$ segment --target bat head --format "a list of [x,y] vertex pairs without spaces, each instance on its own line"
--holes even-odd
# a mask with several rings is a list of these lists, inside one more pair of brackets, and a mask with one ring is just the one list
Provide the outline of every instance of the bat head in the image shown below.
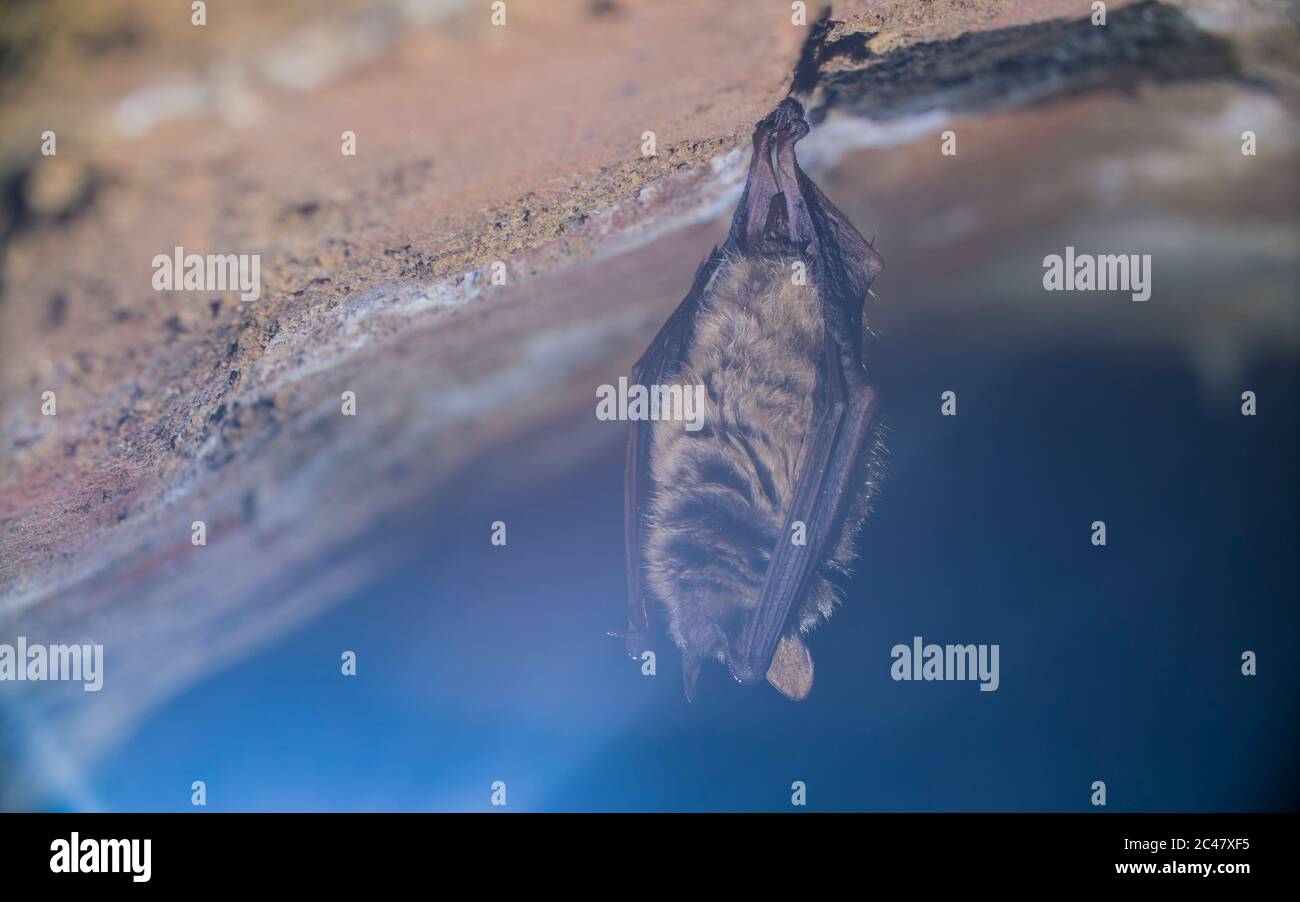
[[794,701],[801,701],[807,697],[812,688],[814,668],[811,652],[798,633],[792,633],[781,637],[769,662],[764,666],[730,656],[725,661],[733,677],[742,684],[753,684],[764,678],[783,695]]
[[680,630],[680,642],[683,652],[683,674],[684,688],[688,701],[694,701],[703,662],[710,657],[728,661],[730,643],[722,628],[706,616],[691,616],[684,619]]
[[814,666],[810,651],[797,632],[782,637],[765,672],[732,652],[733,645],[724,629],[713,621],[700,619],[693,622],[683,630],[683,679],[685,692],[689,701],[694,701],[704,661],[710,658],[718,659],[727,666],[733,677],[741,684],[752,684],[764,678],[784,696],[794,701],[803,701],[809,694],[813,684]]

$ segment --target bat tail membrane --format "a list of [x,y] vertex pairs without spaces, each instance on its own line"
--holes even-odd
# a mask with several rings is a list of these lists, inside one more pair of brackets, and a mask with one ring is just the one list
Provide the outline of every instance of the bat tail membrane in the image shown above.
[[781,181],[781,173],[775,163],[777,148],[784,143],[790,146],[808,133],[809,127],[803,116],[803,108],[795,98],[788,97],[756,126],[753,136],[753,153],[745,188],[733,219],[728,243],[743,256],[783,256],[802,250],[812,236],[811,225],[806,213],[800,218],[797,201]]
[[825,289],[844,303],[860,303],[883,266],[883,258],[798,166],[794,145],[810,132],[801,103],[789,96],[756,126],[753,136],[753,153],[745,189],[732,221],[728,244],[741,254],[775,256],[807,255],[814,261]]

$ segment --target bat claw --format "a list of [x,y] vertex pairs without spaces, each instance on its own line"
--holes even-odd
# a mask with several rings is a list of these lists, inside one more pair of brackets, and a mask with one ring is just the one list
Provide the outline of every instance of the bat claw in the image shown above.
[[625,640],[626,652],[634,659],[639,660],[646,651],[654,651],[648,639],[647,634],[639,630],[630,629],[626,631],[614,630],[607,631],[606,636]]
[[789,133],[795,136],[796,141],[805,136],[809,132],[809,127],[804,117],[804,110],[801,104],[793,97],[787,97],[778,104],[776,108],[763,119],[760,124],[779,133]]
[[729,669],[733,678],[741,685],[750,685],[762,680],[762,674],[758,673],[754,668],[747,663],[729,665]]

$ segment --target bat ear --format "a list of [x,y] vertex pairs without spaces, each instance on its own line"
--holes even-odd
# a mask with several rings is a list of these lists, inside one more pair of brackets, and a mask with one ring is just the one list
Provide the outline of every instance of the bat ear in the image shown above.
[[686,653],[683,658],[683,676],[685,693],[688,702],[694,702],[696,695],[698,682],[704,660],[702,656]]
[[796,635],[782,636],[766,675],[769,683],[790,700],[799,701],[806,699],[812,688],[814,672],[813,660],[810,651],[804,642]]

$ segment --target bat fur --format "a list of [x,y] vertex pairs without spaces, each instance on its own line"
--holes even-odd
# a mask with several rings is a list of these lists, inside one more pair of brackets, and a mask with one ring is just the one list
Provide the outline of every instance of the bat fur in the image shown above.
[[[756,602],[771,553],[782,532],[794,487],[799,456],[811,416],[811,401],[823,340],[820,300],[812,284],[796,285],[791,277],[793,258],[739,258],[723,262],[696,318],[694,338],[683,365],[669,383],[706,386],[705,428],[692,434],[678,422],[660,421],[652,425],[651,477],[656,490],[651,497],[645,567],[652,593],[668,608],[670,636],[683,648],[703,617],[729,631]],[[875,467],[866,462],[862,488],[846,518],[838,540],[797,609],[797,629],[805,633],[831,614],[838,593],[827,577],[830,570],[847,571],[855,556],[855,539],[867,514]]]
[[641,385],[704,386],[704,427],[692,432],[673,420],[631,423],[625,491],[629,600],[628,652],[638,658],[648,645],[647,595],[666,609],[669,635],[682,651],[687,698],[693,698],[702,662],[709,657],[723,662],[742,684],[764,678],[790,699],[804,699],[812,687],[813,662],[802,636],[832,613],[838,597],[830,575],[847,570],[879,476],[881,452],[876,399],[864,358],[864,300],[884,261],[799,167],[792,148],[809,130],[799,101],[787,97],[755,129],[749,175],[726,244],[704,260],[691,289],[634,368],[633,381]]

